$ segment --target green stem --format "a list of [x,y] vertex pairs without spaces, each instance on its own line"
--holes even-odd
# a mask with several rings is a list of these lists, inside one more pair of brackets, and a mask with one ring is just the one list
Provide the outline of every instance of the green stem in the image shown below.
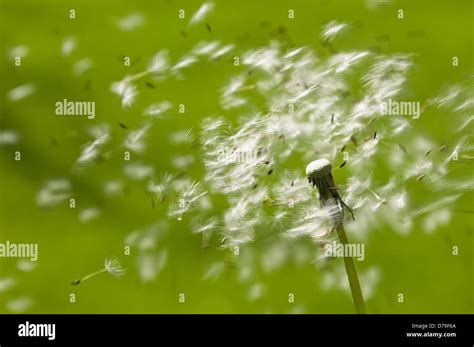
[[[353,257],[344,256],[344,262],[346,271],[348,278],[351,291],[352,297],[357,314],[364,314],[366,313],[364,301],[361,290],[357,272],[354,261]],[[342,223],[340,223],[337,228],[337,232],[341,243],[344,245],[349,243],[344,227]]]
[[100,270],[85,276],[81,279],[81,282],[83,282],[95,276],[107,271],[105,268]]

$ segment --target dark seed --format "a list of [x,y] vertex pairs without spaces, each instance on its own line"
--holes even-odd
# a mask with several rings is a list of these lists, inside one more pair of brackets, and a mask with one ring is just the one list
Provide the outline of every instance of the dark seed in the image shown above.
[[402,144],[398,144],[399,148],[406,154],[408,154],[407,151],[407,149]]

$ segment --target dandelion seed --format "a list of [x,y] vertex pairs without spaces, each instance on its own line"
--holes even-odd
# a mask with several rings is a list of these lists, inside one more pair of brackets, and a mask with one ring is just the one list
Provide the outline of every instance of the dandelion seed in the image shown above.
[[195,160],[194,156],[190,155],[185,155],[181,156],[177,156],[172,159],[172,166],[176,168],[176,169],[180,169],[182,170],[186,169],[191,166],[194,162]]
[[172,188],[176,196],[176,197],[169,207],[168,214],[171,217],[178,218],[182,218],[183,214],[195,208],[199,199],[206,195],[207,191],[201,190],[201,186],[198,182],[194,182],[190,180],[184,179],[186,180],[176,180],[172,182]]
[[165,101],[164,102],[151,104],[151,105],[146,108],[143,113],[146,116],[150,116],[156,118],[163,118],[165,112],[171,109],[172,105],[169,101]]
[[261,283],[257,283],[253,285],[252,285],[248,291],[248,299],[252,301],[258,300],[258,299],[262,297],[264,291],[264,287]]
[[114,181],[109,181],[104,184],[104,192],[107,196],[111,197],[120,195],[122,194],[124,190],[124,186],[123,182],[116,180]]
[[6,291],[15,286],[17,282],[14,278],[10,277],[6,277],[8,278],[4,278],[0,279],[0,293],[2,293]]
[[146,178],[150,178],[154,174],[154,170],[151,166],[144,164],[138,163],[134,163],[132,164],[128,164],[124,166],[123,171],[126,176],[132,179],[137,180],[142,180]]
[[36,199],[36,202],[39,207],[52,207],[57,205],[64,201],[72,195],[71,190],[71,186],[70,182],[66,179],[57,179],[55,180],[49,180],[46,184],[39,192]]
[[424,218],[423,223],[424,230],[429,233],[433,232],[435,229],[440,227],[441,226],[448,225],[452,217],[452,213],[450,209],[446,208],[441,208],[431,213],[426,217]]
[[199,42],[192,51],[192,54],[198,56],[209,56],[215,52],[220,46],[220,42],[218,41],[213,41],[209,42]]
[[137,260],[137,264],[138,266],[140,279],[145,282],[154,281],[159,274],[164,268],[167,262],[168,256],[168,251],[162,251],[158,253],[146,254],[139,254]]
[[410,212],[403,220],[404,222],[413,219],[417,218],[420,216],[425,214],[439,209],[455,202],[460,196],[460,194],[456,194],[439,199],[439,200],[418,209],[415,209]]
[[89,222],[99,217],[101,212],[100,209],[93,207],[89,208],[87,208],[81,211],[79,214],[78,218],[80,222],[85,223]]
[[76,167],[81,167],[88,164],[93,161],[99,158],[105,145],[109,142],[110,138],[109,131],[108,127],[104,126],[100,126],[96,127],[89,128],[89,133],[94,139],[94,140],[86,144],[79,157],[76,162]]
[[114,82],[111,87],[111,90],[122,98],[122,107],[125,108],[129,107],[133,104],[138,93],[136,86],[134,85],[130,82],[126,80],[124,80],[120,82]]
[[138,13],[133,13],[121,18],[116,21],[117,27],[121,30],[127,32],[135,30],[135,29],[140,27],[144,24],[145,20],[142,14]]
[[32,261],[26,260],[20,260],[19,262],[18,260],[17,266],[18,270],[22,271],[23,272],[30,272],[34,270],[37,266],[37,263]]
[[215,60],[223,56],[232,51],[235,47],[235,45],[231,44],[229,44],[221,47],[213,53],[210,57],[211,60]]
[[64,39],[61,48],[61,55],[64,57],[68,56],[75,50],[77,45],[77,41],[76,38],[72,37],[68,37]]
[[35,85],[31,83],[27,83],[10,90],[7,94],[7,97],[10,101],[15,102],[19,101],[31,95],[36,91],[36,87]]
[[93,64],[93,62],[91,58],[83,58],[76,62],[73,67],[73,72],[77,75],[81,75],[87,71],[88,70],[92,68]]
[[206,281],[211,280],[215,280],[222,274],[225,269],[225,264],[222,262],[216,262],[211,265],[203,276],[203,280]]
[[109,273],[111,276],[116,277],[120,277],[125,274],[125,270],[122,268],[118,259],[113,257],[111,258],[106,258],[104,264],[104,268],[98,271],[92,273],[85,276],[80,279],[73,280],[70,285],[78,285],[102,273]]
[[181,69],[186,68],[192,65],[197,62],[198,62],[198,60],[195,56],[189,55],[181,58],[181,60],[176,63],[172,68],[172,70],[177,71],[178,71]]
[[24,45],[20,45],[22,46],[18,46],[12,47],[9,51],[9,55],[10,59],[14,59],[17,57],[23,58],[27,56],[29,54],[29,50],[28,46]]
[[10,130],[4,130],[0,131],[0,146],[5,145],[10,145],[17,144],[19,140],[19,136],[16,131]]
[[148,192],[156,194],[159,203],[160,203],[164,202],[169,194],[171,194],[171,184],[175,177],[174,175],[166,174],[160,178],[160,180],[158,184],[156,184],[152,181],[149,182],[147,188]]
[[333,40],[337,34],[338,35],[344,28],[348,27],[346,23],[339,23],[335,21],[330,21],[325,27],[321,35],[322,36],[324,40],[329,41]]
[[169,67],[169,55],[167,50],[162,50],[157,53],[153,57],[150,62],[147,70],[146,73],[150,72],[156,75],[157,74],[164,73]]
[[215,4],[211,2],[207,2],[207,3],[202,4],[200,8],[195,12],[189,22],[189,26],[191,26],[201,22],[204,21],[213,10],[215,6]]
[[24,296],[22,296],[11,300],[7,301],[5,305],[6,309],[11,312],[16,314],[25,312],[33,306],[33,300],[28,297]]
[[151,126],[149,123],[147,123],[138,129],[130,132],[124,141],[124,147],[130,150],[131,151],[138,153],[142,153],[145,149],[145,139],[147,133]]

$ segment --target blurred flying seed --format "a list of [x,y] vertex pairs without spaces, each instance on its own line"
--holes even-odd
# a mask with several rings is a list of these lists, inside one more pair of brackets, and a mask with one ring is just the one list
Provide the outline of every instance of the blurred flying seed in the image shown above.
[[350,139],[356,148],[358,146],[358,142],[355,136],[351,135]]
[[184,31],[180,31],[181,36],[185,37],[186,39],[188,36],[189,35],[185,32]]
[[341,152],[343,152],[345,150],[346,146],[347,145],[343,145],[340,151]]
[[270,169],[267,174],[270,175],[273,173],[273,169]]
[[405,146],[399,143],[398,142],[398,147],[406,154],[408,154],[407,150]]
[[58,146],[58,142],[57,141],[54,137],[50,137],[51,142],[54,146]]
[[377,135],[377,131],[375,131],[373,135],[373,139],[376,139]]
[[208,32],[212,32],[212,30],[211,26],[207,23],[206,22],[206,27]]
[[122,128],[126,130],[128,129],[126,125],[120,122],[118,122],[118,125]]
[[148,88],[153,89],[155,88],[155,84],[152,83],[148,81],[146,82],[145,83],[145,84]]
[[431,153],[432,149],[430,149],[426,152],[425,156],[427,156]]
[[420,181],[423,180],[424,176],[425,178],[425,174],[423,174],[419,175],[416,179],[416,181]]
[[339,168],[343,168],[346,164],[346,161],[345,161],[339,165]]

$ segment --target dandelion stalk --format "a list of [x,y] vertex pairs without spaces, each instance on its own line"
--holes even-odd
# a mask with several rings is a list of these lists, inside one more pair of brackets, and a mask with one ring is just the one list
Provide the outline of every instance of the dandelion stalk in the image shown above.
[[[328,208],[333,222],[333,228],[336,229],[340,242],[344,245],[349,244],[349,242],[343,225],[344,207],[348,209],[354,219],[352,211],[343,201],[339,195],[331,173],[332,166],[328,160],[324,159],[320,159],[312,162],[306,167],[306,172],[309,182],[318,189],[320,202],[323,208]],[[344,255],[344,263],[351,291],[353,301],[357,314],[363,314],[366,312],[355,263],[353,257]]]
[[78,285],[84,282],[89,279],[94,277],[102,273],[107,272],[111,274],[111,275],[115,277],[119,277],[124,274],[124,270],[121,266],[119,262],[116,258],[107,258],[104,264],[104,268],[89,274],[85,276],[80,279],[76,279],[71,282],[71,285]]
[[[359,282],[357,271],[353,257],[344,256],[344,262],[346,271],[348,278],[352,296],[353,301],[357,314],[364,314],[366,313],[364,301]],[[341,222],[337,227],[337,231],[340,242],[344,245],[349,243],[344,227]]]

